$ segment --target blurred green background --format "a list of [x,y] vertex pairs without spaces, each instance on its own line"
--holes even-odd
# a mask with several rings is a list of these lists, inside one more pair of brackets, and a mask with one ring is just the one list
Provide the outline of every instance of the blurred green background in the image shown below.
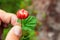
[[27,9],[27,7],[31,5],[31,0],[0,0],[0,9],[2,9],[8,12],[17,13],[15,12],[19,9],[23,9],[21,8]]

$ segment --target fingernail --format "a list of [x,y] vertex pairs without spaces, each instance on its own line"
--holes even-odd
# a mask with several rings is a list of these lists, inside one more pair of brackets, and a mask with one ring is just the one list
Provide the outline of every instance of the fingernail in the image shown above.
[[21,34],[21,27],[17,25],[15,26],[14,27],[14,31],[15,35],[20,36]]

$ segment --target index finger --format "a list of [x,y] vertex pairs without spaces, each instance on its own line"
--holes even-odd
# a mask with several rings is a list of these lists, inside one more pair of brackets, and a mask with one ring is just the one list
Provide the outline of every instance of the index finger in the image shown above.
[[10,18],[12,14],[10,14],[2,10],[0,10],[0,17],[1,21],[5,23],[9,23],[10,22]]

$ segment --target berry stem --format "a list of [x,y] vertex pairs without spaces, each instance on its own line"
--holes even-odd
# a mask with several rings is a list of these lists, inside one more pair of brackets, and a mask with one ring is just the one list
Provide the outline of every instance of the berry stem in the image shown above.
[[22,18],[21,20],[21,28],[22,26]]

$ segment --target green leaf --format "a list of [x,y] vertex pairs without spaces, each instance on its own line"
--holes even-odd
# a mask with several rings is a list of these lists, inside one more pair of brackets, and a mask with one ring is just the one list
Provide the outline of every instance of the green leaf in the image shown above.
[[[26,27],[29,31],[29,29],[34,30],[37,22],[36,18],[33,16],[29,16],[28,18],[22,21],[22,25],[23,23],[22,27],[24,28]],[[24,27],[23,26],[24,24]]]

